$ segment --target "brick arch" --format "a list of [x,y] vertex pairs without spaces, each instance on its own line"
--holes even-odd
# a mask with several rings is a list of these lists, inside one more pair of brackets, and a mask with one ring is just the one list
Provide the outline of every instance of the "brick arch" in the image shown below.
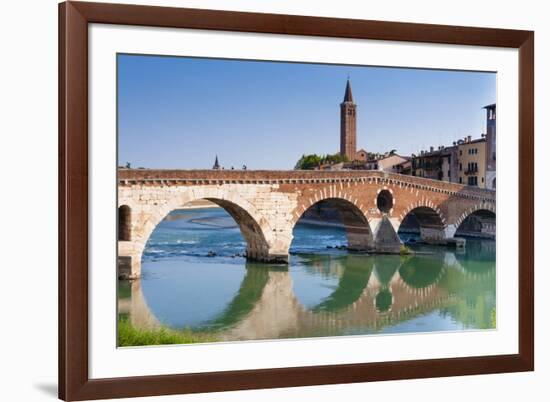
[[146,244],[154,230],[163,219],[172,211],[192,201],[205,199],[215,203],[226,210],[233,218],[239,226],[241,232],[247,243],[247,257],[254,259],[262,260],[268,256],[270,245],[272,229],[267,219],[248,201],[240,196],[237,192],[225,190],[219,187],[213,188],[193,188],[189,187],[177,192],[164,203],[156,208],[145,221],[140,232],[136,237],[136,242],[138,246],[136,258],[140,260]]
[[371,228],[369,219],[366,213],[366,209],[359,203],[357,199],[344,192],[337,193],[331,189],[322,189],[298,204],[290,222],[290,230],[292,231],[305,212],[313,206],[321,202],[325,202],[339,210],[342,217],[342,221],[345,226],[346,234],[348,242],[348,248],[353,250],[364,251],[372,250],[374,246],[373,233]]
[[360,203],[358,199],[349,194],[344,191],[340,191],[337,193],[336,189],[328,189],[324,188],[324,189],[319,190],[310,196],[304,196],[299,199],[298,205],[293,212],[290,224],[293,228],[303,214],[311,207],[321,201],[324,201],[330,199],[338,199],[349,202],[351,204],[362,214],[366,221],[370,224],[370,219],[368,215],[368,210],[364,205]]
[[478,211],[482,211],[484,210],[492,212],[496,215],[496,205],[493,203],[482,202],[466,209],[464,211],[458,218],[454,224],[456,230],[458,229],[464,220],[474,213]]
[[443,225],[443,227],[447,227],[447,221],[445,217],[441,211],[438,205],[435,204],[428,200],[422,199],[409,204],[402,212],[399,217],[399,223],[401,224],[407,215],[416,209],[421,208],[427,208],[431,210],[437,214]]
[[414,214],[419,226],[421,240],[426,242],[435,243],[441,243],[447,236],[447,229],[448,225],[445,217],[437,205],[428,200],[421,200],[410,204],[407,207],[399,217],[399,225],[396,232],[398,232],[408,216]]

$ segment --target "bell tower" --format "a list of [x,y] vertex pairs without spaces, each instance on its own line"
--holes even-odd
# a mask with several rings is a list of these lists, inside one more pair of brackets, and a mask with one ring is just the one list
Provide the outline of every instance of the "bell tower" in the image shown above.
[[353,100],[351,85],[348,77],[346,86],[344,100],[340,105],[341,113],[341,124],[340,147],[340,154],[346,156],[351,161],[355,160],[356,156],[356,105]]

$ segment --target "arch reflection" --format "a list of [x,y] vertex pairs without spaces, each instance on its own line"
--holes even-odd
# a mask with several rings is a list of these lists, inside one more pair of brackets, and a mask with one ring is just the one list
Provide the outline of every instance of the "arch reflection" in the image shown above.
[[338,286],[335,291],[328,296],[324,301],[311,309],[314,312],[326,312],[342,310],[351,305],[359,299],[367,285],[373,269],[374,263],[373,257],[369,259],[359,256],[349,255],[341,259],[341,262],[344,267],[343,274],[338,282]]
[[[491,311],[494,307],[495,277],[494,263],[487,262],[483,254],[487,250],[481,246],[470,254],[462,255],[451,252],[426,255],[408,256],[326,255],[310,259],[302,255],[289,270],[282,266],[250,263],[244,263],[245,272],[236,291],[221,310],[200,322],[185,327],[198,332],[210,332],[219,340],[225,341],[361,334],[404,331],[408,323],[418,321],[422,323],[435,313],[462,328],[489,328]],[[141,286],[149,279],[145,278],[140,281],[130,282],[119,298],[119,311],[128,316],[133,325],[143,328],[165,326],[176,328],[183,327],[176,317],[170,320],[159,304],[150,304]],[[296,295],[293,282],[293,270],[299,270],[306,276],[318,275],[320,269],[327,283],[333,284],[332,291],[318,303],[308,309]],[[220,262],[219,270],[235,270],[237,263],[225,264]],[[197,307],[190,303],[178,305],[183,316],[188,313],[182,310]],[[424,328],[419,323],[417,331]],[[207,283],[203,291],[208,292]]]
[[437,283],[443,274],[445,265],[443,259],[424,256],[414,256],[407,259],[399,269],[399,274],[402,280],[410,287],[416,289],[425,288]]
[[399,269],[405,259],[405,258],[397,256],[386,256],[386,258],[380,258],[376,261],[375,268],[375,274],[380,284],[380,288],[375,298],[375,305],[378,312],[383,313],[390,311],[394,301],[391,285],[390,283]]

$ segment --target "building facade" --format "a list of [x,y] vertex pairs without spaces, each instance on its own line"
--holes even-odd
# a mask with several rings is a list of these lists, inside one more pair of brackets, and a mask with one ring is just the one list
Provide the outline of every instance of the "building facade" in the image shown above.
[[355,157],[355,160],[363,162],[366,162],[368,158],[368,154],[366,150],[362,149],[358,150]]
[[449,182],[458,182],[458,170],[459,164],[457,147],[454,145],[450,147],[445,147],[441,146],[437,149],[431,146],[429,151],[421,151],[419,155],[413,155],[412,157],[411,174],[414,176]]
[[398,166],[407,161],[408,158],[395,154],[389,154],[374,160],[370,160],[365,164],[366,170],[376,170],[393,173],[397,173]]
[[395,165],[394,168],[395,173],[406,175],[411,175],[412,173],[412,159],[410,158],[408,159]]
[[486,139],[483,138],[472,140],[469,135],[464,141],[459,141],[458,145],[459,163],[459,178],[458,183],[482,188],[486,188]]

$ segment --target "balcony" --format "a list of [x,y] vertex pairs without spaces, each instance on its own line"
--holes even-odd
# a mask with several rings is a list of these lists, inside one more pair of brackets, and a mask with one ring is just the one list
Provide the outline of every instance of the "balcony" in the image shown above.
[[474,175],[478,173],[478,168],[476,167],[471,168],[467,169],[464,173],[466,175]]

